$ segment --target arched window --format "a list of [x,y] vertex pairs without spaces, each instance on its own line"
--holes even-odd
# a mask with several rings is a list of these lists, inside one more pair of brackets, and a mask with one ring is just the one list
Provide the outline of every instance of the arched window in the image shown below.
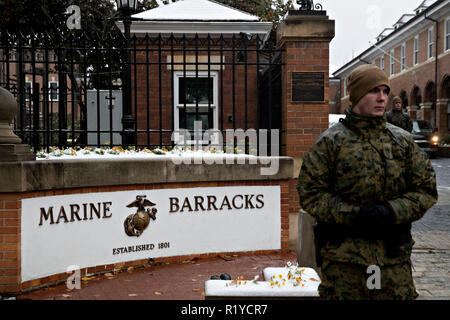
[[414,106],[420,106],[420,105],[422,102],[422,98],[420,90],[420,88],[415,86],[413,89],[411,96],[411,105]]
[[[447,76],[444,80],[442,86],[441,97],[444,99],[450,99],[450,76]],[[447,104],[447,130],[450,131],[450,101],[448,101]]]
[[403,90],[401,91],[399,96],[402,101],[403,108],[406,108],[408,105],[409,107],[407,93]]
[[425,89],[424,102],[433,102],[435,101],[436,93],[436,87],[434,83],[435,82],[428,82],[428,83]]
[[443,80],[442,85],[441,97],[444,99],[450,99],[450,76],[448,76]]

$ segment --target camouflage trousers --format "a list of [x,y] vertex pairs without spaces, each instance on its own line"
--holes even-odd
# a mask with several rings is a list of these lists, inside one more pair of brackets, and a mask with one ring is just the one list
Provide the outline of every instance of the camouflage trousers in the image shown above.
[[400,264],[380,267],[380,289],[368,289],[367,280],[372,275],[367,273],[367,267],[361,265],[331,261],[324,258],[322,265],[321,272],[321,283],[319,287],[319,292],[321,299],[334,300],[413,300],[418,297],[413,280],[410,261]]

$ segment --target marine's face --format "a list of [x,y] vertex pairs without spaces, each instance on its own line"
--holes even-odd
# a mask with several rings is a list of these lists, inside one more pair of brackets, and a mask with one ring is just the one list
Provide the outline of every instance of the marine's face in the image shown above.
[[397,102],[396,104],[395,102],[394,108],[397,110],[402,110],[402,103],[401,102]]
[[387,86],[382,85],[373,89],[364,96],[353,109],[354,112],[360,115],[364,116],[368,116],[375,117],[384,115],[386,104],[387,103],[389,90]]

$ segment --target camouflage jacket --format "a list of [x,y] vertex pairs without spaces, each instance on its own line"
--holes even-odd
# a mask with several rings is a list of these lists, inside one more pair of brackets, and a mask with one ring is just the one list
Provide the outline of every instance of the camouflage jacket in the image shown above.
[[[386,117],[363,117],[354,113],[348,108],[345,120],[333,126],[321,135],[317,142],[304,157],[297,185],[301,207],[319,221],[327,223],[343,225],[352,225],[354,219],[359,213],[360,206],[373,204],[388,203],[394,212],[395,218],[394,224],[408,224],[421,218],[429,208],[437,202],[436,178],[434,170],[426,154],[421,151],[409,133],[395,126],[386,123]],[[384,240],[370,240],[346,236],[340,244],[327,243],[321,251],[322,256],[330,260],[336,261],[378,266],[398,264],[409,260],[413,244],[412,240],[402,246],[399,254],[393,257],[387,255]],[[380,228],[379,233],[387,232],[387,228]]]
[[413,127],[413,125],[412,121],[408,115],[403,112],[404,111],[392,109],[386,113],[387,121],[392,124],[397,126],[409,132],[411,132]]

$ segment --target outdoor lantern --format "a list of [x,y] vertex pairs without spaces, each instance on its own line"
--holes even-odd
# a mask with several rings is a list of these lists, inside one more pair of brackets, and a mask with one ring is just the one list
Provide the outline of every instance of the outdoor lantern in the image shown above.
[[137,7],[137,0],[116,0],[117,5],[117,9],[122,11],[125,12],[132,12],[136,11]]
[[122,98],[123,102],[123,113],[122,122],[123,126],[122,139],[122,144],[125,146],[130,146],[136,144],[136,133],[134,129],[136,121],[132,114],[132,101],[131,97],[132,93],[131,80],[131,61],[130,38],[130,30],[132,22],[131,14],[137,10],[137,0],[116,0],[118,12],[121,10],[124,28],[124,32],[126,43],[124,60],[125,62],[123,72],[123,84],[122,88],[123,92]]

